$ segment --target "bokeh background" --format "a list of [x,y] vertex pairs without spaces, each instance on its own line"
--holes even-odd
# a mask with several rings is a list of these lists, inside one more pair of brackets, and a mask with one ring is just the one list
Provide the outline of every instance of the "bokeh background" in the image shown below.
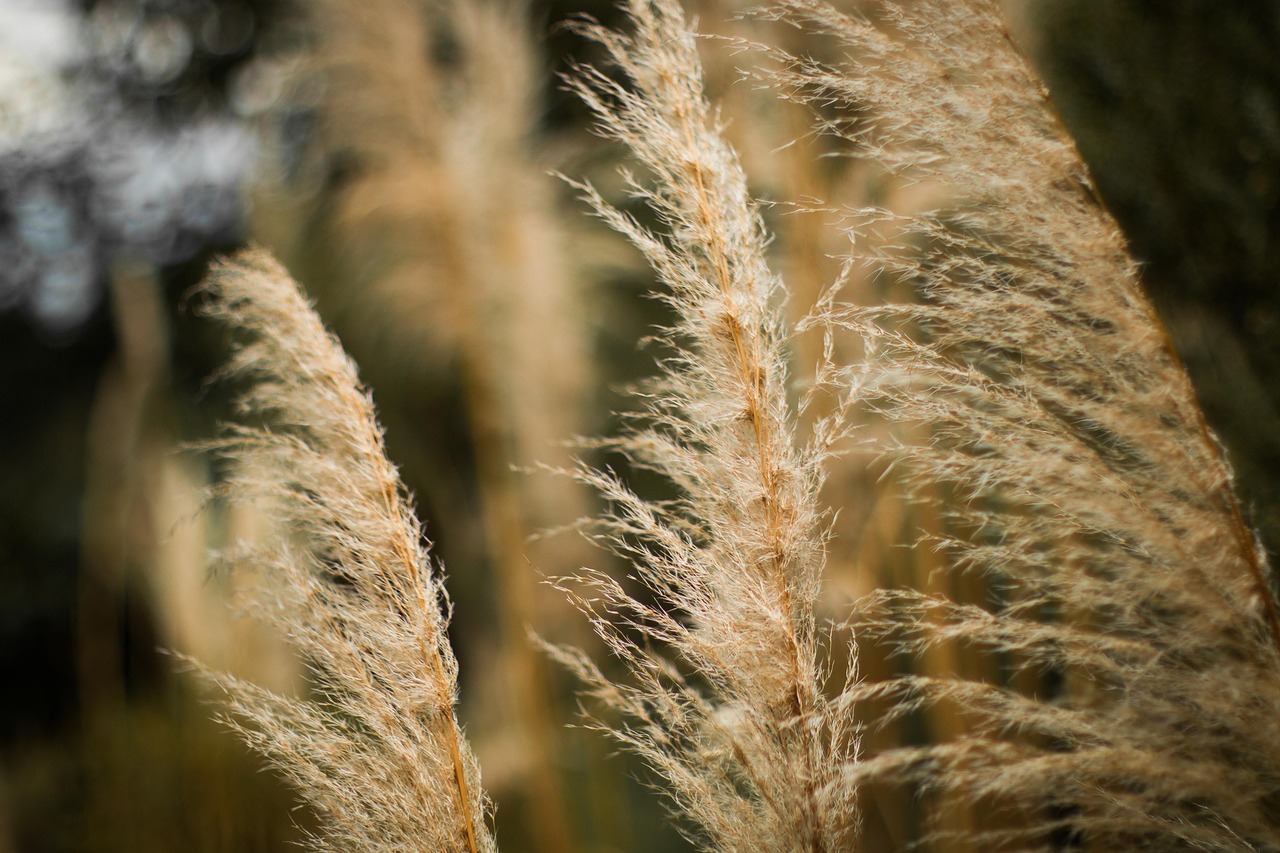
[[[555,76],[594,51],[561,22],[583,12],[618,23],[612,3],[579,0],[104,0],[0,0],[0,685],[0,851],[282,851],[303,837],[311,816],[214,717],[218,709],[167,649],[187,653],[285,691],[306,689],[302,669],[276,639],[235,616],[235,598],[254,581],[217,569],[217,548],[265,532],[252,511],[205,500],[222,475],[191,445],[215,434],[233,388],[209,379],[227,352],[224,334],[193,317],[188,295],[213,257],[254,240],[273,248],[309,290],[373,388],[390,444],[449,574],[462,679],[461,714],[481,760],[505,851],[684,850],[639,767],[594,735],[564,727],[576,718],[572,686],[527,643],[526,625],[553,640],[590,644],[583,625],[540,580],[605,560],[570,536],[526,537],[592,512],[591,499],[558,480],[511,469],[565,458],[560,439],[608,431],[626,400],[617,389],[646,372],[653,354],[636,346],[662,307],[641,297],[650,280],[632,253],[590,219],[552,170],[590,178],[617,198],[620,152],[590,135],[583,109],[562,92]],[[1272,555],[1280,545],[1280,249],[1280,3],[1186,0],[1007,0],[1012,31],[1041,72],[1144,268],[1144,276],[1237,470],[1252,517]],[[763,199],[928,204],[847,158],[824,158],[803,117],[735,80],[744,57],[709,41],[707,76]],[[894,547],[937,519],[873,489],[877,472],[856,456],[833,482],[832,504],[843,508],[831,556],[832,606],[875,583],[932,582],[928,557]],[[778,262],[798,308],[836,274],[843,238],[828,222],[771,208]],[[821,51],[792,32],[732,19],[747,3],[703,0],[689,4],[706,31]],[[895,850],[911,835],[912,803],[886,795],[868,817],[870,844]],[[945,708],[918,726],[946,731]],[[894,296],[854,282],[859,299]],[[939,669],[981,665],[941,656]]]

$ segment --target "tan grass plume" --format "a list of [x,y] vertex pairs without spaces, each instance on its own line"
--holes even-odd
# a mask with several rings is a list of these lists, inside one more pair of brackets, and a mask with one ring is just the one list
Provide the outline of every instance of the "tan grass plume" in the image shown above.
[[817,503],[824,459],[839,430],[837,417],[821,421],[810,442],[801,442],[788,389],[781,284],[765,262],[767,235],[736,155],[722,137],[718,118],[704,96],[696,43],[675,0],[635,0],[625,5],[634,31],[624,35],[584,21],[579,30],[603,47],[611,64],[628,78],[627,86],[594,67],[579,68],[568,83],[595,114],[603,134],[626,144],[647,174],[626,179],[632,194],[647,204],[662,226],[652,231],[610,205],[588,185],[581,188],[598,215],[638,247],[659,276],[675,323],[657,334],[666,349],[659,376],[638,392],[645,409],[625,435],[604,445],[668,479],[678,495],[668,502],[642,499],[610,472],[582,468],[577,475],[595,486],[613,507],[596,531],[607,544],[630,561],[643,595],[602,574],[584,576],[566,584],[630,676],[626,682],[610,682],[586,656],[562,650],[559,654],[589,683],[592,694],[625,717],[612,733],[651,764],[697,841],[708,849],[833,851],[849,847],[859,819],[849,768],[857,759],[857,736],[845,703],[853,672],[828,673],[823,657],[824,636],[814,617],[823,560],[825,522]]
[[946,700],[963,709],[971,733],[944,743],[869,756],[856,769],[860,779],[893,778],[1013,810],[1022,821],[990,822],[972,840],[980,850],[1004,842],[1016,849],[1280,850],[1280,625],[1265,557],[1244,521],[1224,454],[1208,431],[1188,380],[1140,286],[1137,266],[1039,84],[988,0],[926,0],[874,3],[865,15],[846,15],[818,0],[783,0],[772,14],[836,38],[847,54],[842,66],[784,57],[788,71],[767,80],[831,115],[859,114],[858,124],[828,120],[826,128],[891,170],[945,187],[949,200],[937,211],[908,218],[877,210],[849,211],[852,228],[892,235],[898,246],[876,250],[861,236],[854,247],[876,270],[916,284],[921,302],[884,309],[850,309],[844,320],[876,354],[866,368],[886,414],[930,430],[931,442],[894,449],[916,482],[954,490],[949,534],[934,542],[957,570],[987,573],[1005,595],[984,608],[910,590],[884,590],[860,604],[863,626],[916,654],[948,641],[972,644],[1019,667],[1057,674],[1065,686],[1030,697],[996,684],[958,678],[910,677],[862,686],[861,699],[891,700],[890,718]]
[[282,629],[310,666],[316,688],[309,701],[284,697],[227,676],[210,675],[226,692],[235,724],[253,747],[269,757],[317,810],[323,825],[312,841],[317,850],[493,850],[478,769],[454,715],[457,667],[445,634],[448,606],[438,567],[433,563],[394,466],[387,459],[372,403],[336,339],[329,335],[286,272],[264,252],[252,250],[216,267],[204,287],[203,312],[229,325],[241,340],[225,372],[245,387],[238,400],[241,421],[214,445],[222,455],[251,464],[237,466],[227,491],[231,498],[269,499],[279,527],[292,535],[233,556],[267,568],[267,580],[249,608]]

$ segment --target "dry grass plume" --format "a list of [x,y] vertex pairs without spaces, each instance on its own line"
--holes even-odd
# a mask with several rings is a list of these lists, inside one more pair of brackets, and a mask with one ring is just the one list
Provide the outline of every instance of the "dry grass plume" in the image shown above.
[[251,610],[278,626],[309,664],[315,685],[311,700],[285,698],[231,677],[211,675],[225,691],[234,721],[251,745],[269,757],[317,810],[323,825],[312,841],[317,850],[403,850],[408,845],[436,851],[494,850],[478,770],[454,714],[457,668],[445,632],[448,607],[441,579],[393,466],[387,459],[372,403],[336,339],[329,335],[285,271],[261,251],[250,251],[216,268],[205,285],[203,311],[229,325],[241,340],[225,372],[246,386],[238,400],[242,420],[214,445],[220,454],[243,463],[227,489],[230,496],[269,500],[279,528],[292,534],[232,556],[268,570]]

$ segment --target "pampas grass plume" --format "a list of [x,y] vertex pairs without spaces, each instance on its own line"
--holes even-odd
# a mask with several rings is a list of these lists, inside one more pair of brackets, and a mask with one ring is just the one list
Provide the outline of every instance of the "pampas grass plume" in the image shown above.
[[227,487],[229,497],[267,500],[279,528],[292,534],[233,556],[265,568],[267,577],[251,608],[286,634],[311,668],[316,688],[310,701],[283,697],[227,676],[209,674],[226,691],[228,705],[239,731],[296,785],[320,816],[323,825],[313,840],[316,850],[373,851],[416,849],[472,852],[493,849],[477,767],[454,714],[457,666],[445,635],[447,600],[415,516],[386,452],[370,399],[336,339],[329,335],[286,272],[265,253],[253,249],[215,268],[204,288],[203,312],[231,326],[241,341],[224,372],[245,386],[238,403],[242,420],[214,445],[219,454],[242,463]]

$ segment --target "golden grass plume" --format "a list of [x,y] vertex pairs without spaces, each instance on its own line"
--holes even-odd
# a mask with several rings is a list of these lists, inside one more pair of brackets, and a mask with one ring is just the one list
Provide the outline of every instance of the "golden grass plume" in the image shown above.
[[863,698],[892,699],[891,717],[948,699],[970,720],[972,734],[938,744],[868,756],[857,768],[858,777],[907,779],[926,788],[1009,806],[1026,820],[977,830],[978,841],[1034,849],[1072,842],[1123,850],[1268,850],[1280,847],[1280,768],[1275,710],[1280,704],[1280,623],[1264,554],[1245,524],[1226,460],[1203,420],[1191,386],[1139,284],[1137,266],[1036,79],[987,0],[878,2],[867,15],[847,15],[817,0],[783,0],[774,14],[835,37],[849,57],[843,66],[787,57],[779,80],[790,96],[836,113],[858,111],[860,122],[828,121],[824,127],[891,170],[945,186],[950,201],[937,211],[907,218],[876,210],[849,211],[854,227],[893,233],[899,246],[859,252],[883,274],[914,282],[920,303],[847,311],[845,327],[864,337],[873,356],[866,367],[885,414],[930,429],[931,442],[894,449],[918,484],[944,483],[955,492],[950,534],[937,543],[956,570],[988,573],[1006,597],[987,609],[912,590],[881,590],[859,605],[865,626],[916,654],[940,643],[962,641],[1026,667],[1066,677],[1057,695],[1024,696],[998,685],[957,678],[908,677],[862,687]]
[[286,272],[264,252],[252,250],[216,267],[204,287],[202,310],[243,336],[225,372],[245,385],[238,402],[242,421],[213,445],[220,454],[249,464],[237,466],[227,489],[229,496],[268,499],[279,528],[292,534],[232,556],[267,569],[265,582],[251,610],[278,626],[311,667],[316,690],[310,701],[283,697],[229,676],[209,675],[226,691],[228,705],[239,731],[298,787],[323,821],[313,841],[317,850],[401,850],[409,839],[429,850],[493,850],[479,771],[454,715],[457,667],[445,633],[448,606],[438,567],[433,563],[394,466],[387,459],[372,403],[336,339],[327,333]]

